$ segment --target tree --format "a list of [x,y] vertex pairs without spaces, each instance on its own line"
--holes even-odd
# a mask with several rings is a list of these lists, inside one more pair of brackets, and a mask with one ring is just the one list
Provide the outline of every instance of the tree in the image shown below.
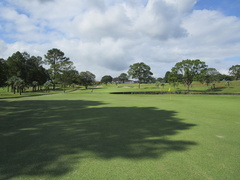
[[220,81],[230,81],[234,80],[234,76],[224,75],[226,74],[221,74],[220,77]]
[[111,83],[113,79],[110,75],[106,75],[102,77],[101,82],[107,85],[107,83]]
[[156,81],[157,81],[155,77],[150,76],[147,80],[147,83],[156,83]]
[[28,72],[27,80],[26,81],[28,85],[32,85],[33,80],[38,82],[37,86],[43,85],[49,78],[48,74],[45,68],[44,69],[42,65],[43,63],[42,57],[38,56],[37,57],[33,56],[29,57],[31,56],[29,55],[26,61],[27,68]]
[[165,73],[164,81],[167,83],[169,83],[169,81],[171,73],[172,72],[168,71]]
[[120,84],[121,79],[120,81],[119,77],[116,77],[112,79],[112,83],[113,81],[117,86],[119,82]]
[[179,84],[180,83],[182,82],[183,76],[182,74],[170,72],[168,74],[168,83],[172,86],[177,87]]
[[42,67],[43,62],[41,57],[40,56],[34,57],[36,56],[31,56],[26,52],[20,53],[18,50],[15,54],[14,52],[13,55],[8,58],[6,62],[7,68],[6,66],[7,72],[7,77],[8,79],[13,76],[19,77],[19,78],[23,79],[27,86],[32,86],[32,82],[35,81],[39,82],[38,87],[41,85],[43,85],[49,78],[48,73],[47,73],[45,68]]
[[0,87],[4,87],[6,83],[7,79],[7,68],[6,61],[4,59],[0,59]]
[[26,64],[26,60],[22,53],[21,54],[18,50],[17,52],[12,54],[13,55],[9,57],[6,62],[7,63],[8,71],[8,78],[13,77],[11,76],[16,76],[26,81],[27,79],[27,74],[28,72]]
[[60,65],[58,71],[59,69],[58,76],[57,75],[56,79],[63,84],[62,85],[64,92],[65,92],[66,85],[68,85],[72,84],[73,79],[71,78],[73,78],[72,73],[75,72],[75,67],[73,66],[73,62],[69,61],[64,61],[59,64]]
[[17,78],[14,83],[14,88],[17,89],[17,90],[19,93],[21,95],[25,86],[24,80],[20,78]]
[[129,76],[133,78],[138,80],[139,85],[138,86],[140,89],[140,84],[144,82],[145,83],[149,82],[151,80],[151,76],[154,74],[149,70],[151,70],[150,66],[146,65],[146,64],[142,62],[140,63],[136,63],[132,65],[130,65],[130,69],[128,71]]
[[195,60],[191,60],[187,59],[177,63],[175,65],[172,69],[172,73],[175,75],[180,74],[182,75],[182,79],[181,81],[187,85],[187,89],[189,92],[189,88],[192,83],[194,79],[198,79],[198,77],[205,69],[206,71],[207,65],[205,63],[197,59]]
[[6,83],[9,85],[7,86],[11,86],[11,89],[15,95],[17,89],[21,96],[22,91],[23,93],[23,89],[25,85],[24,80],[16,76],[13,76],[7,80]]
[[37,90],[36,91],[37,87],[39,84],[37,81],[34,81],[33,80],[32,85],[33,90],[31,91],[36,92]]
[[47,70],[41,66],[39,67],[38,68],[37,78],[36,78],[39,84],[38,85],[38,90],[39,90],[41,85],[42,87],[46,81],[50,79],[50,76]]
[[67,78],[68,76],[67,81],[67,85],[72,86],[70,85],[77,84],[79,81],[79,73],[75,68],[73,69],[72,69],[66,72]]
[[56,82],[55,83],[57,76],[58,76],[61,69],[61,67],[65,65],[64,63],[69,61],[69,58],[65,57],[63,52],[61,50],[54,48],[50,50],[49,49],[46,55],[44,55],[45,58],[44,63],[51,66],[50,67],[49,72],[51,80],[53,85],[53,89],[55,90],[55,86]]
[[11,91],[14,91],[14,95],[15,93],[14,84],[16,79],[18,78],[15,76],[13,76],[9,78],[6,82],[6,83],[8,87],[8,93],[9,91],[9,87],[11,87]]
[[207,86],[211,83],[216,82],[214,81],[219,81],[220,79],[221,74],[214,68],[207,68],[207,69],[203,71],[203,72],[199,77],[200,82],[208,84],[207,85]]
[[233,65],[229,70],[229,74],[235,77],[236,80],[240,79],[240,65]]
[[156,79],[156,82],[165,83],[165,82],[164,78],[162,78],[160,77]]
[[123,84],[127,79],[128,81],[128,75],[125,73],[121,73],[118,78],[121,82],[122,81]]
[[92,73],[88,71],[84,72],[81,72],[79,75],[79,80],[81,84],[85,86],[85,89],[88,89],[88,86],[93,84],[95,80],[95,78],[96,76]]

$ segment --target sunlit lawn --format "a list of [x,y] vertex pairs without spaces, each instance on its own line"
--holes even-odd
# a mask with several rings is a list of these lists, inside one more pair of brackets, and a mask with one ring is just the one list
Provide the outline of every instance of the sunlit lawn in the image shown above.
[[240,165],[240,131],[239,106],[240,96],[187,95],[112,95],[107,93],[107,89],[94,89],[93,92],[86,90],[44,96],[28,97],[13,99],[0,99],[0,179],[65,179],[120,179],[217,179],[238,179],[240,175],[239,169]]

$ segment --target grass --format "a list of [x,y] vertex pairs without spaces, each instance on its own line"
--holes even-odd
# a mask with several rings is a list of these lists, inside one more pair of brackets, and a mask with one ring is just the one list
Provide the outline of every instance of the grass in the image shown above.
[[[101,87],[101,91],[106,92],[123,92],[150,91],[167,91],[170,87],[172,92],[187,92],[187,88],[185,85],[181,84],[175,87],[172,86],[167,83],[166,82],[164,87],[160,86],[158,87],[157,88],[155,84],[141,84],[141,88],[138,88],[138,84],[117,84],[119,85],[111,84],[99,86]],[[240,93],[240,81],[232,81],[229,87],[226,86],[226,82],[223,82],[215,83],[216,87],[212,89],[211,85],[208,86],[199,82],[193,82],[190,88],[190,92],[195,93]]]
[[[48,95],[52,94],[63,93],[63,89],[58,87],[54,90],[55,91],[51,90],[48,92],[47,92],[44,90],[33,92],[31,88],[26,89],[21,95],[17,92],[14,94],[10,89],[9,91],[7,87],[2,87],[4,88],[0,88],[0,99],[13,98],[19,98],[33,96],[37,96]],[[70,92],[75,90],[79,88],[80,87],[76,87],[74,88],[66,88],[66,92]]]
[[26,97],[15,99],[0,99],[0,179],[7,180],[34,179],[38,180],[49,179],[148,179],[238,179],[240,175],[239,169],[240,165],[239,143],[240,135],[239,104],[240,96],[173,95],[170,101],[170,95],[109,95],[108,91],[119,89],[114,87],[104,87],[100,89],[94,89],[92,93],[88,90],[76,91],[70,93],[41,96]]
[[[103,84],[101,85],[89,86],[89,89],[85,90],[85,88],[81,86],[78,86],[74,88],[70,87],[66,88],[66,92],[70,92],[79,89],[83,90],[85,92],[94,91],[107,93],[106,92],[130,92],[161,91],[168,91],[169,88],[171,88],[171,92],[187,92],[187,87],[182,84],[180,84],[176,87],[174,87],[167,83],[166,82],[164,87],[161,86],[157,88],[155,84],[141,84],[141,88],[138,88],[138,84],[117,84],[117,85],[113,83],[114,84],[109,84],[107,85]],[[223,82],[215,83],[216,87],[211,89],[211,85],[207,86],[198,82],[193,82],[190,88],[190,92],[193,93],[240,93],[240,81],[233,81],[231,82],[229,87],[226,86],[226,82],[221,81]],[[8,92],[8,88],[6,87],[4,88],[0,88],[0,99],[11,98],[25,97],[34,96],[39,96],[49,94],[63,93],[63,89],[59,87],[54,91],[50,89],[50,92],[40,91],[36,92],[32,92],[32,89],[26,89],[27,92],[21,94],[20,96],[19,93],[13,94],[13,92]]]

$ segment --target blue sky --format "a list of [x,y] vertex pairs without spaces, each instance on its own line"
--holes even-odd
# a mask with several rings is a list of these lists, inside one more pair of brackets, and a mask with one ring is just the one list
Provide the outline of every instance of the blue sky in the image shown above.
[[235,16],[240,17],[240,1],[238,0],[199,0],[196,4],[194,8],[195,9],[200,9],[200,10],[204,9],[213,10],[221,11],[223,13],[228,16]]
[[230,67],[240,63],[240,5],[239,0],[128,0],[55,0],[28,0],[2,0],[0,3],[0,57],[5,59],[17,51],[21,52],[26,51],[32,55],[44,56],[50,48],[59,48],[71,59],[79,72],[84,71],[89,71],[95,74],[98,80],[105,75],[117,76],[123,72],[127,72],[130,65],[137,62],[143,61],[151,67],[155,77],[162,77],[178,62],[185,59],[199,59],[206,62],[210,67],[214,67],[222,73],[227,74]]

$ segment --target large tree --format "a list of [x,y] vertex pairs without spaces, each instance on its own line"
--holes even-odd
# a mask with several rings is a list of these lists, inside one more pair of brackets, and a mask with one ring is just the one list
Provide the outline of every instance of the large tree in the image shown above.
[[235,77],[236,80],[240,79],[240,65],[233,65],[229,70],[229,74]]
[[164,80],[166,83],[169,83],[170,79],[171,73],[172,72],[168,71],[165,73]]
[[130,65],[130,69],[128,71],[129,76],[133,78],[138,80],[139,86],[138,86],[140,89],[140,84],[142,83],[146,83],[150,81],[153,74],[151,71],[151,70],[150,66],[149,66],[142,62],[138,63],[136,63],[132,65]]
[[221,74],[214,68],[207,68],[207,69],[203,71],[203,73],[198,77],[200,77],[199,79],[202,83],[206,83],[208,87],[209,84],[220,80],[220,78]]
[[88,71],[84,72],[80,72],[79,76],[79,80],[82,85],[86,87],[84,88],[87,89],[89,85],[92,85],[94,83],[95,79],[96,76],[92,73]]
[[65,57],[65,54],[61,50],[54,48],[50,50],[49,49],[46,55],[44,56],[45,58],[44,62],[46,63],[44,64],[50,65],[49,72],[53,86],[53,89],[55,89],[56,79],[58,76],[60,72],[62,67],[66,65],[66,61],[67,63],[69,60],[69,58]]
[[102,77],[101,82],[107,85],[107,84],[112,82],[113,78],[109,75],[106,75]]
[[118,78],[121,82],[122,81],[123,84],[127,79],[128,81],[128,75],[125,73],[121,73]]
[[18,51],[17,52],[12,54],[12,56],[8,57],[7,61],[6,61],[8,69],[8,78],[15,76],[20,78],[26,81],[28,76],[27,62],[23,54]]
[[48,74],[45,68],[43,68],[43,62],[42,57],[38,56],[31,56],[25,52],[23,54],[23,58],[24,56],[26,60],[27,72],[27,79],[24,81],[29,85],[31,85],[36,84],[32,82],[37,82],[37,85],[38,86],[43,85],[49,78]]
[[184,75],[177,73],[169,72],[168,77],[168,83],[173,86],[176,87],[180,84],[178,83],[181,83],[183,79],[182,80],[183,76]]
[[60,83],[61,83],[65,93],[65,89],[66,85],[68,85],[72,84],[73,80],[74,80],[72,74],[73,73],[77,72],[75,71],[75,67],[73,66],[73,62],[72,62],[68,60],[69,61],[65,61],[61,62],[58,70],[59,70],[57,78]]
[[204,70],[206,70],[207,66],[206,64],[198,59],[194,60],[187,59],[177,63],[175,65],[172,69],[172,73],[176,75],[178,75],[176,74],[182,75],[182,82],[187,85],[187,89],[189,92],[189,88],[192,83],[194,79],[198,79],[198,76],[201,75]]

